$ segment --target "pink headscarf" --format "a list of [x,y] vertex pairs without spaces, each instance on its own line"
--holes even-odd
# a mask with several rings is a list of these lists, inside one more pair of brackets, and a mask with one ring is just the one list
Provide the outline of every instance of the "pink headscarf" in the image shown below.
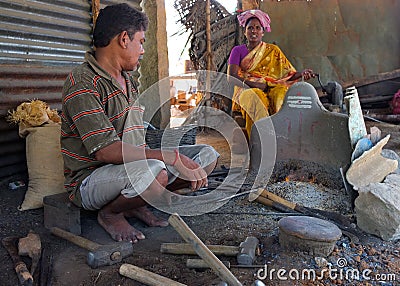
[[263,27],[267,32],[271,32],[270,23],[271,22],[270,18],[267,13],[264,12],[260,10],[246,10],[237,16],[240,26],[245,27],[246,23],[247,20],[254,17],[258,19]]

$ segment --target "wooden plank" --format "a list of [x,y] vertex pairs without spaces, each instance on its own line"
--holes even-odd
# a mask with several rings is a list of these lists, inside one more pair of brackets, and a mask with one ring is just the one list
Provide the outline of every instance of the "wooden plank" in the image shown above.
[[376,75],[370,76],[364,78],[358,79],[344,83],[342,85],[344,89],[348,87],[353,86],[359,87],[379,82],[396,78],[400,78],[400,69],[398,69],[388,72],[380,73]]

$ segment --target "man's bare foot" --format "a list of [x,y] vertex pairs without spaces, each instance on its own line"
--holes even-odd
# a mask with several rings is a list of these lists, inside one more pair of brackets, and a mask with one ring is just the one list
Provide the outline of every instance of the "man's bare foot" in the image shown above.
[[114,240],[119,241],[127,241],[131,242],[136,243],[140,240],[145,239],[145,237],[143,233],[137,230],[128,223],[124,217],[123,213],[115,214],[106,212],[103,210],[99,210],[97,219],[99,223],[111,236]]
[[141,220],[149,226],[157,226],[164,227],[169,225],[168,221],[158,218],[146,207],[148,206],[145,206],[123,212],[126,217],[133,217],[137,218]]

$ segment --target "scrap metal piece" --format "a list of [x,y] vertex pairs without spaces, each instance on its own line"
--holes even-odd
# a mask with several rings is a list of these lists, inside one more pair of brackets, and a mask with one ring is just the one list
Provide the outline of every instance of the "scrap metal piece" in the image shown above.
[[346,89],[346,95],[344,99],[349,115],[349,122],[348,124],[349,128],[349,132],[351,139],[351,145],[354,147],[358,141],[362,138],[367,135],[367,133],[363,115],[358,95],[357,89],[354,86]]
[[[348,127],[348,121],[349,117],[345,114],[331,112],[325,109],[319,100],[318,95],[314,87],[310,84],[306,82],[299,82],[292,85],[286,94],[284,102],[280,111],[272,116],[259,120],[254,123],[250,138],[250,169],[261,173],[264,171],[258,169],[269,169],[274,160],[281,161],[295,159],[317,163],[321,165],[332,169],[337,170],[341,167],[350,165],[350,161],[352,150]],[[276,158],[272,156],[271,144],[275,144],[274,140],[276,137]],[[267,127],[271,125],[272,121],[273,129]]]

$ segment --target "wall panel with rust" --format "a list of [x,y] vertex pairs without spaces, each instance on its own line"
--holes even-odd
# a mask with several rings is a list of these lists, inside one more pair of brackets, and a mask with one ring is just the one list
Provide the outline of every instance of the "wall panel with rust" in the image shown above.
[[321,75],[324,80],[335,80],[341,83],[348,82],[385,72],[390,72],[400,68],[400,1],[392,0],[303,0],[293,1],[283,0],[279,1],[272,0],[261,2],[260,8],[271,16],[271,33],[265,33],[264,40],[268,42],[276,42],[292,62],[296,68],[300,70],[306,67],[310,67]]
[[85,0],[65,0],[61,1],[47,0],[34,1],[30,0],[0,0],[0,134],[0,178],[26,171],[25,142],[18,135],[18,126],[9,124],[5,118],[9,110],[14,110],[21,102],[37,99],[45,101],[53,108],[59,109],[61,105],[61,91],[64,80],[72,67],[82,62],[86,50],[90,47],[91,39],[91,26],[90,3]]
[[[6,116],[9,110],[14,110],[21,102],[37,99],[45,101],[53,109],[61,109],[61,92],[64,81],[70,70],[83,61],[85,52],[90,49],[92,28],[91,0],[0,0],[0,139],[0,178],[26,171],[25,142],[18,135],[18,126],[9,124],[6,120]],[[126,2],[135,7],[140,9],[140,0],[125,1],[121,0],[100,0],[101,8],[107,5]]]

